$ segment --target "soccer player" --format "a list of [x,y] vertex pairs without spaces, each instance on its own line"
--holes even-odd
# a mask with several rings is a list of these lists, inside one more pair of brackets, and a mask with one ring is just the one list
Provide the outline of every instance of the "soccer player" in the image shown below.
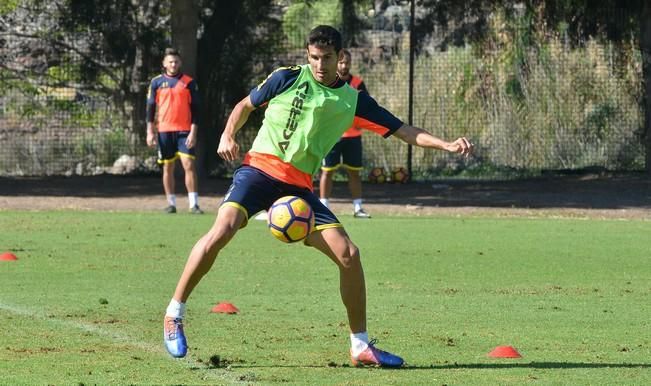
[[[353,213],[355,218],[370,218],[370,216],[362,207],[362,185],[360,175],[360,170],[362,170],[362,129],[356,126],[352,126],[343,134],[341,138],[323,160],[319,188],[320,200],[325,206],[329,206],[329,200],[331,193],[333,184],[332,179],[335,172],[342,165],[346,168],[348,176],[348,185],[353,201]],[[361,78],[350,74],[351,55],[348,50],[343,49],[341,58],[338,62],[337,72],[340,79],[361,92],[368,92],[365,84]]]
[[329,26],[318,26],[309,33],[306,44],[308,64],[277,69],[234,107],[220,139],[218,154],[226,161],[238,160],[240,147],[235,138],[238,131],[257,107],[267,104],[264,121],[249,151],[238,169],[219,209],[216,220],[210,230],[198,240],[192,249],[164,317],[164,345],[173,357],[184,357],[187,351],[187,343],[183,323],[186,301],[203,276],[210,270],[219,252],[249,220],[249,216],[268,207],[281,196],[294,195],[305,199],[315,212],[315,231],[305,239],[305,244],[319,250],[339,267],[340,295],[347,312],[350,334],[352,363],[357,366],[401,367],[404,360],[398,356],[377,348],[367,332],[366,298],[365,281],[359,251],[335,216],[313,192],[312,177],[319,169],[323,158],[355,120],[386,137],[393,135],[413,145],[467,155],[471,154],[473,145],[463,136],[450,143],[434,136],[422,129],[405,124],[379,105],[366,93],[360,93],[337,76],[337,63],[341,58],[341,36],[337,30]]
[[[163,165],[163,186],[167,198],[168,206],[164,209],[168,213],[176,213],[176,203],[174,170],[176,161],[179,157],[185,173],[185,183],[188,194],[190,214],[204,214],[198,204],[198,183],[195,165],[195,151],[199,105],[199,99],[197,83],[189,76],[181,72],[181,57],[177,50],[170,48],[166,48],[162,64],[164,72],[152,79],[148,92],[147,103],[147,144],[151,147],[158,145],[158,163]],[[158,136],[156,137],[154,121],[156,116]]]

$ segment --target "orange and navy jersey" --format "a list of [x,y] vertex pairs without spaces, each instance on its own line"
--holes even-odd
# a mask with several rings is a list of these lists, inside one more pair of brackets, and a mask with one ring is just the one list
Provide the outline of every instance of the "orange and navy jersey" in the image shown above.
[[[355,76],[351,74],[349,78],[346,81],[350,86],[362,92],[368,93],[366,86],[361,77]],[[354,125],[348,129],[342,136],[342,138],[351,138],[358,137],[362,135],[362,131],[360,127]]]
[[368,93],[368,91],[364,82],[361,77],[356,76],[351,74],[351,75],[346,81],[350,86],[360,91]]
[[147,122],[153,122],[157,112],[157,124],[159,132],[167,132],[190,131],[192,124],[197,124],[198,120],[199,96],[197,83],[189,76],[180,73],[174,76],[170,76],[162,74],[152,79],[149,89],[147,99]]
[[[353,126],[370,130],[386,138],[390,136],[402,126],[403,122],[381,106],[366,92],[359,92],[357,101]],[[271,176],[281,181],[312,190],[312,176],[295,168],[291,164],[283,162],[277,157],[271,154],[264,154],[253,152],[249,152],[242,163],[259,169]],[[298,78],[301,71],[299,66],[279,68],[271,74],[261,83],[250,91],[249,97],[254,107],[259,107],[266,105],[270,100],[288,90]],[[338,78],[335,83],[327,87],[336,88],[345,86],[346,82]]]

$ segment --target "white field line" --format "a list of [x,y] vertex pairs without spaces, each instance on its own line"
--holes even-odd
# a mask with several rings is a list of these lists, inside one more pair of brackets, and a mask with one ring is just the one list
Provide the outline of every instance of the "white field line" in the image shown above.
[[[38,319],[53,324],[69,327],[96,335],[110,340],[117,343],[127,344],[143,351],[161,354],[163,354],[162,341],[160,345],[155,345],[134,339],[125,334],[114,331],[107,330],[96,325],[72,320],[55,318],[49,316],[44,312],[0,302],[0,310],[24,317]],[[213,371],[206,371],[205,375],[212,378],[224,380],[230,383],[243,383],[235,376],[230,376],[222,371],[218,374]],[[205,364],[196,361],[187,357],[182,359],[173,359],[169,362],[176,364],[181,363],[190,368],[205,368]],[[168,356],[166,352],[164,356]]]

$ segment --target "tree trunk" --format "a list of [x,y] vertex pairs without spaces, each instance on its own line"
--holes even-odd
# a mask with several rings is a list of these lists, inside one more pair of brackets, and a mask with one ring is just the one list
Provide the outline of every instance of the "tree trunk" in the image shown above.
[[[197,33],[199,22],[199,9],[197,0],[171,0],[171,30],[172,46],[180,52],[182,60],[182,72],[194,78],[196,82],[200,82],[197,78],[197,58],[198,54],[197,49]],[[199,189],[201,192],[201,183],[205,174],[205,168],[203,167],[206,152],[205,137],[206,128],[202,127],[204,122],[199,116],[199,124],[197,136],[196,153],[196,169],[199,180]]]
[[340,0],[342,8],[342,20],[343,24],[342,28],[343,42],[344,47],[354,47],[358,46],[357,37],[360,28],[359,24],[360,22],[357,17],[355,10],[355,0]]
[[642,56],[644,95],[644,125],[643,136],[645,143],[645,171],[647,175],[651,175],[651,4],[647,1],[643,1],[640,23],[640,45]]
[[146,125],[145,119],[146,99],[147,88],[149,83],[148,74],[152,64],[153,58],[148,48],[153,44],[146,30],[156,24],[156,19],[160,8],[158,2],[151,2],[143,0],[137,0],[132,3],[134,9],[136,13],[134,19],[136,23],[131,33],[131,37],[134,44],[133,62],[131,66],[130,73],[127,80],[130,83],[126,87],[129,91],[126,97],[126,109],[129,117],[128,128],[132,135],[134,140],[139,139],[140,143],[144,143],[146,137],[146,133],[145,129]]
[[197,32],[199,21],[199,13],[198,5],[196,0],[171,0],[171,21],[172,45],[180,51],[183,64],[182,71],[192,77],[196,77],[197,61]]

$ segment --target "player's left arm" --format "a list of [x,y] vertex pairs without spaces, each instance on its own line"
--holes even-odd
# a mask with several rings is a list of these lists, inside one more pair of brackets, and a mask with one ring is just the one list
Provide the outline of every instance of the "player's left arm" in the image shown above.
[[364,92],[369,93],[369,92],[365,83],[364,84],[364,80],[363,82],[362,80],[357,89],[361,92]]
[[190,131],[187,138],[186,139],[185,143],[187,148],[189,149],[193,148],[196,144],[197,131],[198,125],[194,123],[192,123],[190,129]]
[[197,132],[198,130],[199,112],[200,103],[198,86],[197,81],[193,80],[188,84],[188,88],[190,91],[190,105],[191,121],[190,132],[186,140],[186,145],[188,149],[193,148],[196,144]]
[[430,148],[448,151],[454,153],[458,153],[467,156],[472,154],[474,146],[466,137],[458,137],[455,141],[451,142],[446,141],[433,135],[429,132],[423,129],[405,124],[403,124],[393,135],[410,144],[425,148]]
[[406,124],[382,107],[378,105],[376,101],[366,93],[359,93],[356,110],[355,125],[362,128],[373,131],[385,137],[393,135],[407,143],[424,148],[433,148],[462,154],[467,156],[473,153],[473,144],[465,137],[461,137],[452,142],[449,142],[437,137],[423,129]]

